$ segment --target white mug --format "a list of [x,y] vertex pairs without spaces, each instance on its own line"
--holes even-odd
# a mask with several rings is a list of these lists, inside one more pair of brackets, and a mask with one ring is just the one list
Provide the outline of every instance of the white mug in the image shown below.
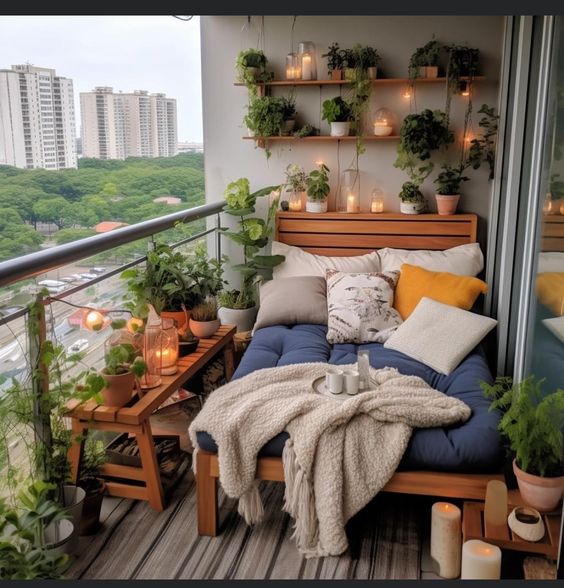
[[356,395],[359,391],[360,376],[358,371],[351,370],[347,370],[343,372],[343,375],[345,392],[350,395]]
[[340,394],[343,389],[343,371],[339,369],[333,368],[329,368],[326,373],[326,387],[331,393],[336,394]]

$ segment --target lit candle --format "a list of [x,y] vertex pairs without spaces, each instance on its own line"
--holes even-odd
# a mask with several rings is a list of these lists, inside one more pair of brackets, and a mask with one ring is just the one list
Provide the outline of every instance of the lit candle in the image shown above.
[[288,67],[286,70],[286,79],[289,80],[294,80],[295,78],[295,71],[293,67]]
[[303,53],[301,61],[301,69],[302,67],[301,76],[301,80],[312,80],[312,56],[307,53]]
[[371,202],[371,213],[382,213],[384,210],[384,203],[382,199],[380,198],[373,198]]
[[298,212],[301,211],[302,207],[301,199],[294,199],[289,201],[289,210]]
[[492,545],[479,540],[469,540],[464,543],[462,550],[462,560],[461,579],[500,579],[501,571],[501,551],[498,546]]
[[357,212],[357,202],[355,194],[349,192],[347,196],[347,208],[346,206],[347,213],[352,213]]
[[560,214],[563,215],[564,215],[564,198],[561,202],[560,207]]
[[391,135],[393,129],[386,119],[375,121],[374,126],[374,136],[387,136]]
[[431,533],[431,541],[430,554],[435,563],[438,575],[444,578],[450,579],[457,578],[460,572],[461,526],[461,512],[459,508],[453,504],[442,502],[433,503],[432,510]]
[[155,350],[155,357],[157,361],[157,365],[160,369],[161,374],[166,375],[170,375],[176,373],[177,369],[176,363],[178,358],[178,350],[173,348],[164,348]]
[[486,530],[490,527],[505,527],[507,521],[508,511],[508,505],[507,486],[503,481],[497,480],[490,480],[487,485],[484,512],[484,518]]
[[144,324],[142,319],[134,317],[132,317],[127,321],[126,326],[127,330],[131,333],[133,334],[140,330],[143,326]]

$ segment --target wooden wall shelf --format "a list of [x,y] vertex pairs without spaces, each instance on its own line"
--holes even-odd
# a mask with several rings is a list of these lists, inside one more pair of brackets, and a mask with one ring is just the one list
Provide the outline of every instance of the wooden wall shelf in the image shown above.
[[[270,82],[256,84],[260,86],[290,86],[294,87],[309,86],[325,86],[350,84],[350,80],[317,79],[319,80],[274,80]],[[412,81],[408,78],[384,78],[372,80],[373,85],[408,84]],[[429,84],[446,83],[447,77],[439,77],[435,78],[417,78],[414,84]],[[472,82],[479,82],[487,80],[485,76],[477,76],[472,78]],[[240,82],[235,82],[234,86],[245,86],[245,84]],[[461,78],[461,80],[468,80],[468,78]]]
[[370,135],[361,137],[353,136],[345,136],[341,137],[326,135],[299,137],[288,135],[281,136],[272,136],[268,137],[260,136],[247,136],[241,137],[245,140],[252,140],[260,142],[273,141],[304,141],[308,142],[315,141],[355,141],[360,138],[364,141],[384,141],[399,140],[399,135],[381,136]]

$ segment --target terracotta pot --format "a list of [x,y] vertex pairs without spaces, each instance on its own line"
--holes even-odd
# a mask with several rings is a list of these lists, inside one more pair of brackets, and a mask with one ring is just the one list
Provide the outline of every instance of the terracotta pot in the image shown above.
[[190,310],[187,309],[186,311],[163,311],[159,314],[161,318],[165,318],[172,319],[177,329],[184,327],[188,322],[190,318]]
[[124,374],[114,375],[106,374],[103,369],[100,373],[106,382],[106,387],[102,390],[102,394],[104,405],[114,407],[121,407],[125,405],[131,400],[133,391],[135,384],[135,376],[131,371]]
[[422,66],[420,67],[419,68],[419,77],[424,78],[437,78],[438,76],[438,66]]
[[373,80],[377,78],[377,74],[378,68],[375,66],[371,67],[368,67],[367,70],[367,75],[369,79]]
[[211,321],[197,321],[190,319],[189,323],[189,327],[193,335],[201,339],[205,339],[210,337],[219,329],[220,325],[220,320],[218,319]]
[[79,528],[80,535],[91,535],[97,532],[100,526],[100,513],[104,495],[106,491],[106,485],[104,481],[100,479],[98,479],[99,484],[97,489],[88,491],[84,500],[82,515]]
[[348,136],[350,132],[350,120],[345,122],[334,122],[330,123],[330,136]]
[[223,307],[218,308],[218,317],[222,325],[228,324],[237,326],[237,332],[243,332],[252,330],[255,322],[258,310],[256,306],[246,309],[234,309]]
[[457,207],[459,201],[460,195],[442,195],[436,194],[435,197],[436,198],[438,214],[441,215],[455,215]]
[[331,70],[331,79],[334,80],[342,80],[343,78],[343,70],[339,69],[334,69],[336,70]]
[[526,503],[540,512],[549,512],[556,509],[564,495],[564,476],[554,477],[542,477],[533,475],[523,471],[517,465],[515,460],[513,460],[513,470],[517,480],[521,496]]
[[314,201],[306,200],[306,211],[313,213],[323,213],[327,212],[327,200],[321,201]]

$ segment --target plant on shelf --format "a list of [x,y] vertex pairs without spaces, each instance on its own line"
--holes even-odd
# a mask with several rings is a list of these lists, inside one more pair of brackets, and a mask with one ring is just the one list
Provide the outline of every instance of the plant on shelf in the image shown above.
[[[244,119],[246,125],[251,136],[265,138],[282,135],[284,131],[285,114],[286,110],[281,98],[270,96],[253,97],[248,106],[248,112]],[[270,150],[265,148],[267,159],[271,155]]]
[[436,40],[434,37],[422,47],[417,48],[410,58],[408,69],[408,73],[411,84],[418,78],[438,78],[438,63],[439,57],[444,47],[440,42]]
[[328,174],[329,168],[323,163],[319,163],[319,169],[310,172],[306,179],[307,195],[306,210],[309,212],[322,213],[327,211],[327,200],[330,190]]
[[540,511],[550,511],[556,508],[562,499],[562,489],[564,485],[564,390],[560,389],[553,392],[543,391],[543,381],[530,376],[518,383],[514,383],[511,378],[498,378],[493,385],[482,384],[486,397],[492,400],[490,410],[499,410],[503,414],[498,427],[507,440],[514,458],[513,466],[522,498],[531,506]]
[[447,90],[445,112],[448,120],[450,116],[450,108],[453,95],[462,93],[468,90],[468,109],[471,109],[471,88],[473,79],[477,74],[479,59],[479,49],[466,46],[451,45],[446,48],[448,54],[448,58],[446,74],[447,80]]
[[377,50],[369,46],[360,47],[362,46],[355,46],[357,55],[357,67],[359,67],[366,71],[369,79],[376,79],[377,75],[377,68],[381,60],[381,58]]
[[328,52],[325,54],[321,56],[327,58],[327,62],[328,74],[332,80],[342,80],[343,64],[343,54],[340,48],[338,43],[334,43],[328,47]]
[[301,212],[307,186],[306,182],[307,176],[303,168],[296,164],[289,164],[285,170],[286,180],[284,186],[286,192],[290,194],[288,201],[288,210]]
[[199,338],[209,338],[216,332],[220,325],[220,322],[218,318],[218,309],[216,297],[209,297],[193,308],[191,315],[189,326],[193,334]]
[[280,106],[282,111],[283,119],[283,133],[287,135],[293,132],[295,125],[296,111],[295,100],[293,96],[288,97],[280,97]]
[[267,274],[277,265],[284,261],[284,256],[276,255],[261,255],[260,251],[267,246],[271,235],[278,205],[279,197],[273,199],[268,209],[266,219],[255,216],[248,216],[255,213],[257,199],[270,194],[281,191],[282,186],[270,186],[251,193],[248,178],[241,178],[228,185],[224,193],[227,204],[224,212],[238,218],[239,229],[236,231],[224,229],[223,233],[232,240],[243,247],[244,262],[233,266],[232,269],[241,273],[242,278],[240,291],[246,299],[252,299],[255,304],[244,311],[232,312],[224,312],[227,308],[220,308],[219,315],[222,323],[238,324],[239,330],[251,330],[245,326],[253,323],[256,315],[256,285],[259,274]]
[[294,130],[293,136],[298,138],[302,138],[310,136],[319,136],[319,129],[308,123],[306,123],[301,127],[295,131]]
[[351,105],[341,97],[339,96],[325,100],[322,105],[322,119],[327,121],[330,124],[331,130],[330,132],[331,136],[348,136],[350,132],[350,126],[352,118],[352,114]]
[[269,81],[273,76],[265,71],[267,59],[262,50],[255,49],[251,48],[240,52],[237,57],[236,62],[236,68],[238,80],[246,85],[249,90],[250,95],[256,95],[257,91],[257,84]]
[[223,266],[226,261],[226,257],[218,258],[208,255],[206,244],[200,241],[195,247],[192,254],[187,256],[186,264],[188,273],[194,282],[193,290],[197,295],[198,301],[210,296],[214,296],[223,289],[225,282],[223,278]]

